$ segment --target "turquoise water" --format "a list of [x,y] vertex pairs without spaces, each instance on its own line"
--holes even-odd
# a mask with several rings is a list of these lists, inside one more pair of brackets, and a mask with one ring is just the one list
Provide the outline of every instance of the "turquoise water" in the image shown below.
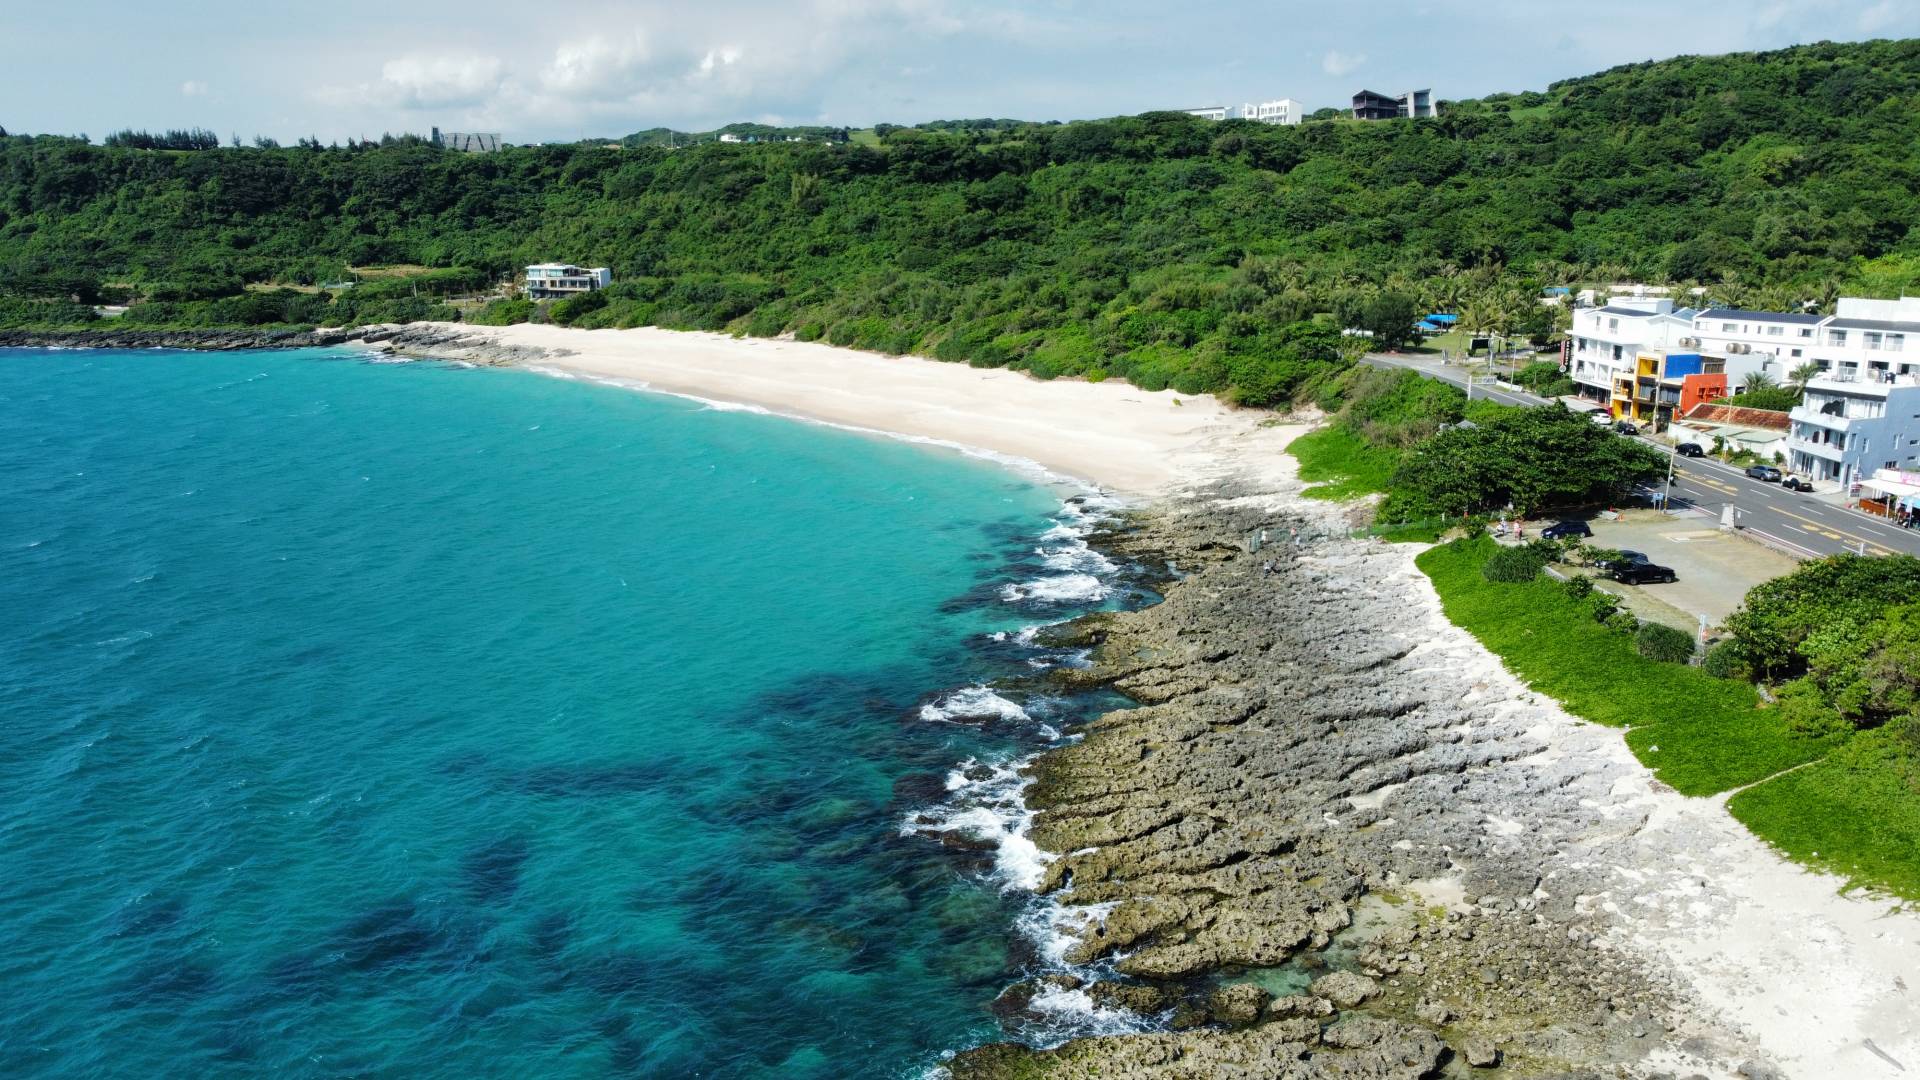
[[1005,691],[983,710],[935,693],[1034,671],[1037,651],[988,636],[1113,600],[1086,586],[1084,551],[1037,557],[1042,535],[1062,540],[1060,492],[985,462],[874,437],[532,374],[304,353],[0,352],[0,987],[0,1073],[9,1076],[908,1076],[955,1048],[1000,1035],[985,1005],[1033,957],[1012,925],[1029,900],[1004,888],[1005,854],[952,851],[900,824],[945,796],[952,765],[1031,752],[1080,706]]

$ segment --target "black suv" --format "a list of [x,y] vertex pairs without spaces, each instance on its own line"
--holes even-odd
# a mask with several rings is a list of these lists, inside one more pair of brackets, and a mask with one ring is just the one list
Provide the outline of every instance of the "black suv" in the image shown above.
[[1747,468],[1744,473],[1749,477],[1765,482],[1779,482],[1783,475],[1780,469],[1770,465],[1755,465]]
[[1781,482],[1784,489],[1806,493],[1811,492],[1815,489],[1809,480],[1795,476],[1788,476]]
[[1670,583],[1678,581],[1673,569],[1648,562],[1634,562],[1623,560],[1609,564],[1608,569],[1609,575],[1614,580],[1623,584],[1640,585],[1652,583]]
[[1589,537],[1593,534],[1590,527],[1585,521],[1575,520],[1562,520],[1542,529],[1540,535],[1546,539],[1562,539],[1574,537]]
[[1705,452],[1701,446],[1695,443],[1681,443],[1676,448],[1676,454],[1691,458],[1699,458],[1704,456]]
[[1617,433],[1630,436],[1639,435],[1640,429],[1633,421],[1621,420],[1613,424],[1613,430]]

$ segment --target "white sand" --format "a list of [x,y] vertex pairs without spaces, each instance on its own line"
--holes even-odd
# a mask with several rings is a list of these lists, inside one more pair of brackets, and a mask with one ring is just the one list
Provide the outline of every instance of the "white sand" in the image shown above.
[[1039,463],[1052,471],[1135,499],[1162,495],[1176,485],[1232,467],[1283,473],[1289,469],[1282,448],[1302,428],[1259,425],[1272,414],[1232,409],[1210,396],[1150,393],[1120,382],[1041,381],[1013,371],[867,353],[817,344],[649,329],[589,331],[527,324],[495,329],[448,324],[447,329],[480,334],[505,345],[572,351],[531,365],[659,391],[763,408],[776,413],[987,450]]

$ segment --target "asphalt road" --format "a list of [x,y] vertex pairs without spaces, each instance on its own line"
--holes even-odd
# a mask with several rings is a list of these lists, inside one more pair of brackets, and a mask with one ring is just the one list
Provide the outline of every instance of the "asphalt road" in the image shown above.
[[[1786,490],[1776,483],[1766,483],[1747,477],[1743,471],[1712,459],[1673,457],[1675,482],[1670,490],[1673,510],[1693,510],[1718,523],[1728,505],[1735,507],[1735,524],[1744,531],[1756,533],[1800,554],[1823,556],[1844,551],[1880,555],[1899,553],[1920,556],[1920,530],[1907,530],[1861,512],[1811,495]],[[1404,368],[1463,387],[1468,384],[1465,373],[1426,356],[1368,355],[1363,361],[1379,368]],[[1548,404],[1547,400],[1524,392],[1502,390],[1475,380],[1472,396],[1514,405],[1533,406]]]

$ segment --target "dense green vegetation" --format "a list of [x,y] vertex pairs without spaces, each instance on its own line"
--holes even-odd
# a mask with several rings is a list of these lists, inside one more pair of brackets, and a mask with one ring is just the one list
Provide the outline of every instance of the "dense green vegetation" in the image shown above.
[[[1876,602],[1875,597],[1910,587],[1920,573],[1920,559],[1835,557],[1754,589],[1730,624],[1737,636],[1712,650],[1704,669],[1682,664],[1694,651],[1688,634],[1655,624],[1635,624],[1581,578],[1562,584],[1515,572],[1508,564],[1536,565],[1529,548],[1499,548],[1482,536],[1436,547],[1416,560],[1434,582],[1448,616],[1497,654],[1516,675],[1588,720],[1628,728],[1627,741],[1643,763],[1683,794],[1706,795],[1754,784],[1731,799],[1730,808],[1751,830],[1795,858],[1912,899],[1920,899],[1920,604]],[[1771,658],[1774,669],[1806,672],[1783,686],[1777,704],[1767,708],[1742,678],[1750,665],[1732,654]]]
[[1387,491],[1378,519],[1389,524],[1459,518],[1513,507],[1523,514],[1603,502],[1634,484],[1658,478],[1665,470],[1664,459],[1647,445],[1621,437],[1562,407],[1520,408],[1479,400],[1470,403],[1459,389],[1405,370],[1387,371],[1360,366],[1322,384],[1317,401],[1333,415],[1328,429],[1296,440],[1292,450],[1302,462],[1302,479],[1328,482],[1308,492],[1319,497],[1342,498],[1373,491]]
[[[1441,120],[1268,126],[1164,114],[1060,125],[975,121],[874,132],[877,145],[778,142],[665,149],[642,143],[523,147],[467,156],[405,138],[369,143],[177,150],[95,146],[59,136],[0,139],[0,260],[18,281],[65,275],[77,288],[38,299],[70,300],[86,288],[225,290],[175,303],[211,303],[248,286],[342,281],[347,268],[397,264],[470,269],[498,282],[526,263],[556,259],[611,267],[620,284],[597,310],[549,313],[593,326],[644,323],[760,334],[790,332],[849,345],[1062,375],[1123,378],[1190,391],[1237,387],[1250,403],[1311,387],[1337,360],[1281,330],[1319,317],[1404,339],[1407,313],[1459,311],[1464,327],[1537,335],[1535,286],[1584,276],[1700,279],[1727,303],[1829,299],[1837,291],[1886,296],[1919,281],[1920,42],[1879,42],[1634,65],[1557,84],[1532,96],[1457,102]],[[324,311],[287,297],[244,310],[170,311],[182,323],[243,318],[333,323],[446,315],[422,295],[372,300],[334,291]],[[37,322],[61,323],[71,312],[49,306]]]

